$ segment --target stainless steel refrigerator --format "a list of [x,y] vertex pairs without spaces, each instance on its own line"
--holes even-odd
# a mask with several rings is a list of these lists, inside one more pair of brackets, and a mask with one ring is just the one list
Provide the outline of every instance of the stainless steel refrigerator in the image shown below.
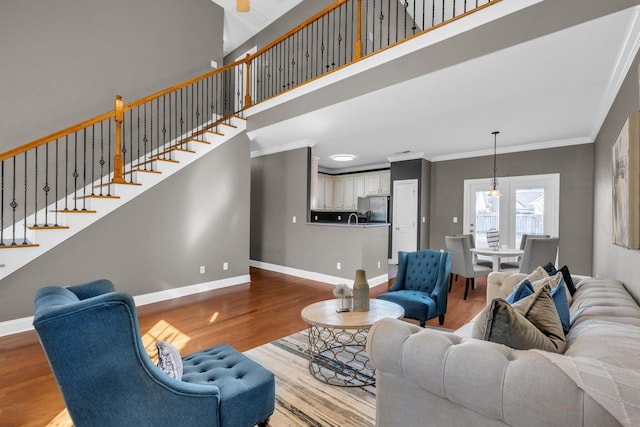
[[365,221],[367,222],[388,223],[389,217],[389,196],[370,196],[366,197],[358,197],[358,212],[359,222]]

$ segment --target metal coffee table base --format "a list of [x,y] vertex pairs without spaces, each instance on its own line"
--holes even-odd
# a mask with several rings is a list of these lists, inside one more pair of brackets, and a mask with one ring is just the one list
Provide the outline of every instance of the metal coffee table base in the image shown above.
[[375,370],[370,361],[365,349],[366,343],[366,338],[369,328],[352,329],[309,325],[308,331],[309,341],[309,371],[316,379],[332,385],[351,387],[375,384]]

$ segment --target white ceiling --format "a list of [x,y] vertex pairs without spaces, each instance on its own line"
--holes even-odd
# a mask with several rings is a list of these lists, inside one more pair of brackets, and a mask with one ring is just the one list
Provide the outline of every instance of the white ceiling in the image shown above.
[[[343,172],[388,163],[389,159],[420,158],[436,161],[493,154],[493,131],[498,129],[498,153],[521,151],[593,142],[636,53],[640,44],[640,7],[634,7],[507,48],[322,108],[274,123],[250,127],[251,149],[253,154],[278,151],[302,144],[314,145],[313,152],[320,160],[320,167],[328,171]],[[299,0],[252,0],[252,13],[260,14],[277,5],[282,6],[270,19],[275,19],[296,4]],[[309,87],[323,85],[322,81],[349,77],[349,71],[344,69],[278,97],[284,99],[298,96],[297,91],[310,91]],[[356,160],[347,164],[334,162],[329,156],[339,153],[355,154]],[[232,9],[228,14],[248,16],[233,11],[235,0],[214,0],[221,6]],[[449,25],[420,37],[442,37],[437,34],[455,25]],[[358,63],[375,62],[384,55],[379,54]],[[269,101],[252,108],[269,109]],[[237,39],[249,39],[252,30]],[[225,15],[225,39],[227,35],[227,9]],[[473,15],[457,22],[472,21]],[[254,113],[249,109],[249,124]],[[499,4],[487,10],[498,10]]]

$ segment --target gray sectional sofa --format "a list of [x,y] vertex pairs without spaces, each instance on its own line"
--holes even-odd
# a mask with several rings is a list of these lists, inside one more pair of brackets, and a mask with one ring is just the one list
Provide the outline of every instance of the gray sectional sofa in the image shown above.
[[[454,332],[422,328],[401,320],[385,319],[373,325],[366,346],[377,372],[377,423],[378,427],[445,426],[590,426],[595,427],[640,425],[640,307],[619,281],[584,278],[578,281],[570,306],[571,327],[566,336],[566,349],[562,355],[538,350],[516,350],[502,344],[471,338],[473,321]],[[525,275],[492,273],[488,278],[487,301],[506,297]]]

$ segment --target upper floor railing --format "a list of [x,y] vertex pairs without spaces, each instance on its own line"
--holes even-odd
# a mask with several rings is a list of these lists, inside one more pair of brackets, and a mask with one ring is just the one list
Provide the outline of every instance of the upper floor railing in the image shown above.
[[197,139],[207,132],[218,132],[218,126],[236,116],[243,116],[247,108],[404,41],[494,4],[502,0],[465,1],[457,0],[340,0],[244,59],[128,104],[116,95],[113,111],[16,148],[0,155],[0,247],[29,246],[27,229],[60,228],[59,212],[87,212],[87,198],[111,196],[111,183],[132,184],[133,171],[154,171],[156,161],[171,161],[172,150],[186,149],[189,142]]

